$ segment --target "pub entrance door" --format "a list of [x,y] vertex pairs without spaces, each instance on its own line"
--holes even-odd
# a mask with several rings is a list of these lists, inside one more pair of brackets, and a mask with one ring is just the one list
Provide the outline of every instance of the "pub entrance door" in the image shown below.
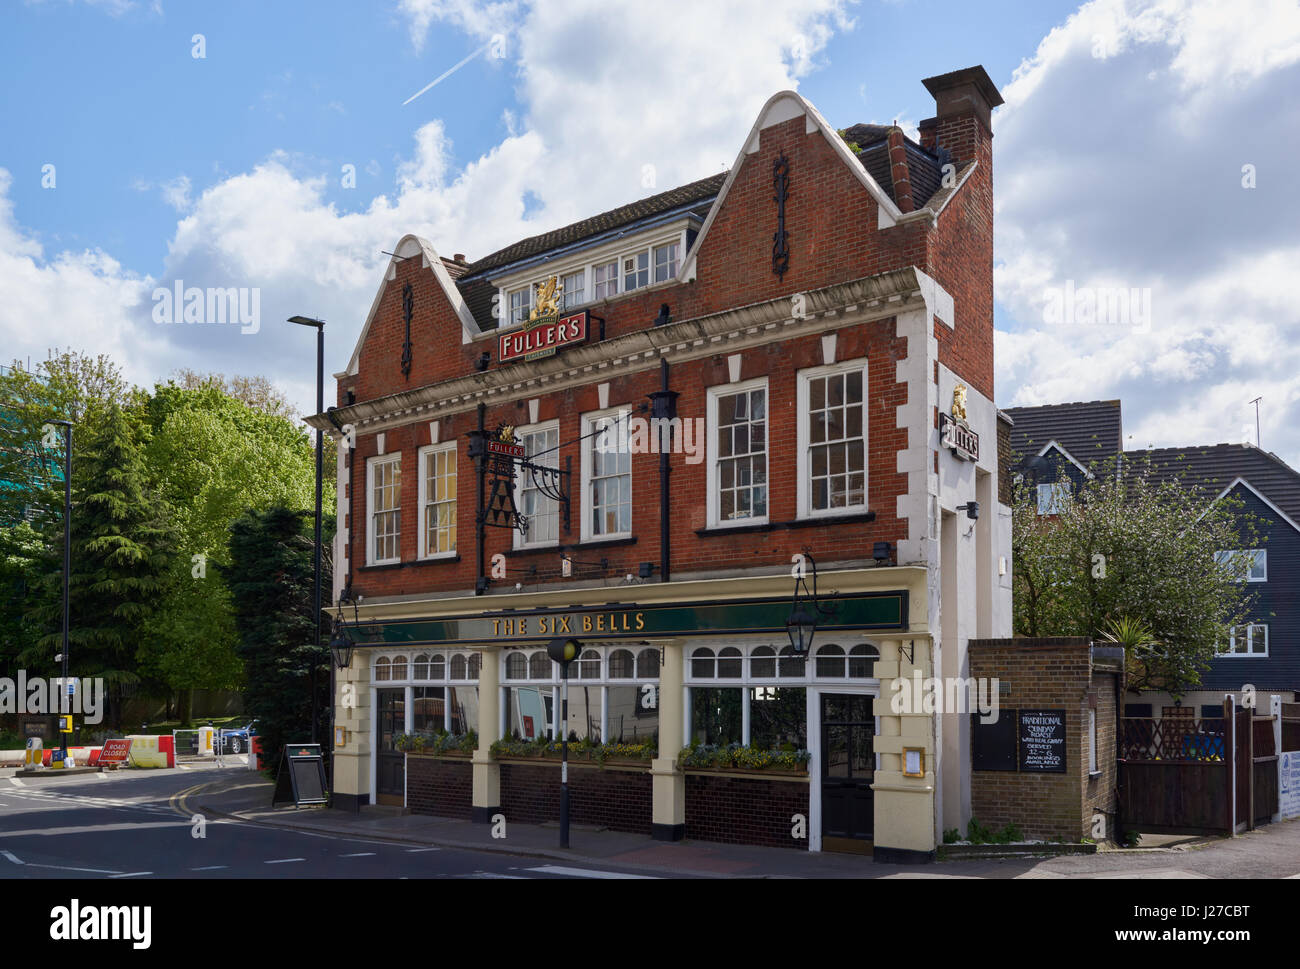
[[874,828],[874,802],[871,788],[875,764],[874,747],[875,719],[872,708],[874,698],[870,695],[825,693],[821,695],[821,826],[823,850],[867,853],[871,851]]
[[397,736],[405,731],[405,689],[379,689],[377,696],[376,803],[403,806],[405,796],[405,754],[397,749],[395,743]]

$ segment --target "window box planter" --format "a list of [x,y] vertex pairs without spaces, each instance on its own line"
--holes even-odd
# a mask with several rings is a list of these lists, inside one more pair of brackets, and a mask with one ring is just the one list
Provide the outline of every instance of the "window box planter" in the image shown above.
[[805,750],[773,749],[746,747],[734,743],[724,747],[719,745],[704,745],[682,748],[677,757],[677,764],[687,771],[710,771],[722,773],[735,773],[747,776],[783,774],[789,776],[807,777],[810,752]]

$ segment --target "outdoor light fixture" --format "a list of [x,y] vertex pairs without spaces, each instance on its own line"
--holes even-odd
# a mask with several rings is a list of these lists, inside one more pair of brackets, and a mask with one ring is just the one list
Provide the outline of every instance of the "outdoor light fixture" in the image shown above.
[[643,562],[639,564],[638,575],[640,579],[647,579],[651,577],[656,567],[653,562]]
[[354,644],[351,638],[341,624],[336,624],[330,643],[330,648],[334,661],[335,667],[339,670],[350,668]]
[[[810,652],[818,618],[832,615],[833,610],[823,607],[819,604],[817,590],[817,571],[815,561],[811,553],[804,551],[803,556],[811,568],[813,579],[813,587],[810,594],[805,577],[802,571],[796,578],[791,614],[786,623],[787,634],[793,651],[796,655],[805,655]],[[805,602],[801,602],[800,593],[801,586],[807,603],[811,608],[811,612],[804,608]]]
[[568,745],[568,692],[569,664],[580,654],[580,643],[575,639],[566,639],[561,637],[551,640],[547,647],[547,653],[551,659],[560,665],[562,685],[561,738],[562,753],[561,762],[560,833],[560,848],[569,848],[569,795],[567,779]]
[[481,372],[486,370],[488,368],[490,361],[490,351],[483,351],[480,356],[475,365],[477,370]]
[[979,503],[976,501],[971,501],[965,504],[956,506],[956,511],[965,511],[968,518],[972,520],[978,520],[979,514]]
[[873,558],[878,565],[885,563],[891,560],[893,556],[893,547],[891,542],[885,541],[873,543]]

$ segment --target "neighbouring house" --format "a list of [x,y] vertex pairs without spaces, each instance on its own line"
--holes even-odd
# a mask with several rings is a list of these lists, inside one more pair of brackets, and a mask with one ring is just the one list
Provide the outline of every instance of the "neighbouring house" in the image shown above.
[[1245,443],[1158,449],[1123,450],[1121,401],[1111,400],[1005,408],[1014,425],[1011,434],[1011,464],[1016,473],[1030,475],[1029,483],[1036,488],[1039,514],[1050,514],[1100,468],[1114,468],[1115,460],[1148,461],[1157,479],[1176,478],[1213,496],[1213,501],[1233,494],[1258,521],[1262,548],[1220,552],[1249,554],[1253,561],[1249,582],[1258,588],[1251,622],[1225,632],[1223,649],[1202,678],[1202,688],[1177,700],[1168,694],[1152,692],[1128,699],[1124,714],[1136,717],[1186,716],[1221,717],[1224,694],[1231,694],[1240,702],[1248,687],[1257,692],[1257,708],[1267,710],[1270,694],[1292,703],[1300,687],[1300,520],[1300,475],[1274,454]]

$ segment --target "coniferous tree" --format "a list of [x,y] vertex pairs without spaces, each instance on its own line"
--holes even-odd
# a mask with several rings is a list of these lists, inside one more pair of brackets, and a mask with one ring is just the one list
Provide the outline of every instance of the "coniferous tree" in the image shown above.
[[[138,681],[136,655],[143,627],[154,608],[175,552],[176,536],[167,508],[149,488],[140,450],[140,429],[118,403],[109,404],[99,423],[78,428],[87,443],[80,461],[73,466],[69,636],[71,676],[103,678],[107,689],[109,723],[120,728],[122,700],[131,694]],[[43,634],[19,657],[29,669],[55,669],[53,656],[61,650],[62,618],[63,506],[49,497],[40,521],[44,568],[32,613]]]
[[[236,521],[231,529],[229,566],[218,566],[231,592],[238,641],[237,651],[245,665],[245,711],[257,720],[266,768],[274,772],[286,743],[306,742],[311,736],[313,682],[321,718],[317,737],[324,738],[329,734],[329,653],[327,641],[314,644],[313,557],[311,514],[277,505],[262,512],[250,512]],[[322,586],[327,591],[331,584],[331,565],[328,554],[322,560]],[[326,529],[322,537],[328,551],[332,529]]]

